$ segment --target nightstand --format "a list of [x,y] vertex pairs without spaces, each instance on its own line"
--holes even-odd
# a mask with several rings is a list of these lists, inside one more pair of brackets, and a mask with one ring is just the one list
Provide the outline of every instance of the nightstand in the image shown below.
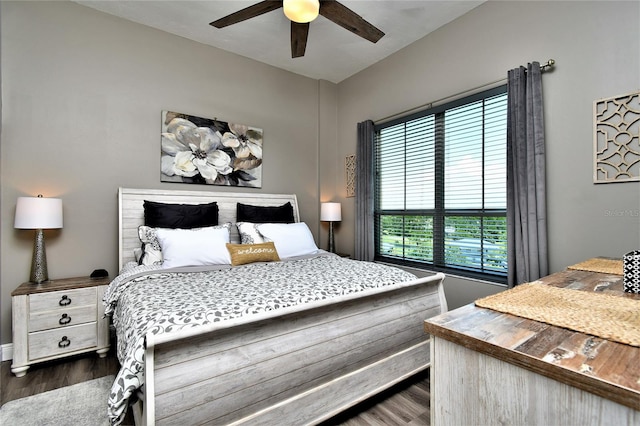
[[31,364],[96,350],[100,357],[105,357],[109,349],[109,319],[104,317],[103,295],[110,281],[109,278],[99,279],[91,279],[87,277],[53,280],[38,284],[27,282],[22,284],[12,292],[13,360],[11,370],[18,378],[24,376]]

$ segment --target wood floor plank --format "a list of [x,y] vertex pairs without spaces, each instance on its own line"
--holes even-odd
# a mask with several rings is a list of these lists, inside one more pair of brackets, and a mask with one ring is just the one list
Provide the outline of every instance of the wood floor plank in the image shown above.
[[428,426],[430,423],[430,410],[427,409],[424,413],[412,420],[411,422],[407,423],[407,426]]
[[386,391],[324,422],[319,426],[402,426],[406,425],[417,426],[428,426],[430,422],[429,402],[430,398],[429,389],[429,372],[428,370],[398,384]]

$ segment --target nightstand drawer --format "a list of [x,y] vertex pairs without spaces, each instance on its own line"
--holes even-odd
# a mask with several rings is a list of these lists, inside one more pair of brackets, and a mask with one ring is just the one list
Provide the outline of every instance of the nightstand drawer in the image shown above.
[[89,305],[96,305],[97,292],[95,287],[90,288],[74,289],[68,290],[34,294],[29,296],[29,308],[31,313],[44,311],[57,310],[63,310],[73,307]]
[[58,329],[30,333],[28,339],[29,355],[29,359],[35,359],[53,356],[65,353],[93,347],[97,345],[96,322]]
[[61,309],[52,311],[32,312],[29,317],[29,331],[33,332],[64,327],[68,327],[89,322],[95,322],[97,319],[97,307],[95,303],[92,305],[78,306],[74,308]]

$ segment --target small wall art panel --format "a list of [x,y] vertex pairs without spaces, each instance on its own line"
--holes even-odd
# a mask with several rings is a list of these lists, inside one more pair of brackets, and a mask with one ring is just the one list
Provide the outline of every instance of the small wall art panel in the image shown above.
[[262,157],[263,135],[262,129],[235,123],[229,123],[213,118],[206,118],[170,111],[163,111],[161,131],[161,181],[260,188],[262,184]]
[[345,159],[346,184],[346,197],[355,197],[355,166],[356,164],[355,155],[348,155]]
[[640,91],[628,94],[594,101],[594,183],[606,183],[636,181],[640,181]]

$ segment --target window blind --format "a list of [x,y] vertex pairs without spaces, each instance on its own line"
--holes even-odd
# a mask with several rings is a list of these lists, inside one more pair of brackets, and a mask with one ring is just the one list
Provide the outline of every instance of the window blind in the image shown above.
[[506,277],[506,116],[507,101],[506,85],[403,118],[376,127],[375,154],[376,174],[375,201],[376,257],[385,260],[428,266],[441,270],[452,269],[462,273],[485,274],[498,281]]

